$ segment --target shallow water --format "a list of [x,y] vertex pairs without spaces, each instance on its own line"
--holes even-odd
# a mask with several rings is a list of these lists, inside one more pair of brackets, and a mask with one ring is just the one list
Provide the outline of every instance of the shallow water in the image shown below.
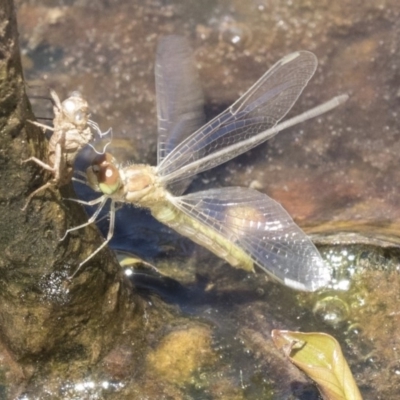
[[[252,277],[225,265],[207,252],[153,221],[144,213],[129,206],[119,212],[114,248],[131,251],[155,264],[160,271],[175,280],[166,282],[164,277],[149,278],[147,273],[134,275],[137,285],[161,296],[163,300],[178,306],[183,315],[205,322],[211,331],[200,329],[188,332],[202,337],[216,363],[197,366],[202,373],[192,375],[182,384],[167,376],[165,380],[190,393],[191,398],[218,398],[218,392],[227,393],[227,387],[235,387],[235,393],[225,398],[285,398],[293,389],[282,376],[282,369],[292,378],[294,373],[271,348],[270,329],[322,330],[335,335],[340,341],[365,399],[396,398],[400,392],[397,363],[398,249],[400,220],[399,193],[400,176],[397,171],[400,151],[398,122],[400,53],[398,47],[400,7],[395,0],[363,3],[302,1],[298,2],[236,1],[148,1],[144,2],[100,1],[95,3],[83,1],[50,2],[42,1],[19,1],[18,17],[26,79],[32,84],[53,87],[63,99],[73,90],[79,89],[89,101],[93,118],[105,130],[111,125],[116,136],[111,149],[121,162],[156,163],[156,118],[153,68],[157,38],[170,32],[188,36],[195,53],[206,98],[206,115],[212,117],[229,105],[276,61],[290,52],[302,49],[314,51],[320,62],[317,72],[290,114],[294,115],[344,92],[351,96],[345,105],[327,114],[283,132],[265,144],[197,178],[189,190],[221,186],[252,186],[282,203],[299,224],[315,235],[327,256],[338,269],[338,276],[353,283],[349,291],[337,291],[334,286],[318,296],[299,295],[267,281],[262,272]],[[213,379],[216,370],[220,376],[222,389]]]

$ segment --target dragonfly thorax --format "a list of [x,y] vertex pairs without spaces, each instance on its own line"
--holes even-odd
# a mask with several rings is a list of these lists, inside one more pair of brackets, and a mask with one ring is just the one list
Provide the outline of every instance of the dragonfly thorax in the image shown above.
[[125,168],[121,171],[122,179],[124,186],[124,191],[126,200],[133,203],[137,203],[142,206],[147,206],[155,201],[159,201],[164,192],[161,187],[157,183],[156,176],[154,172],[154,168],[148,165],[135,164]]

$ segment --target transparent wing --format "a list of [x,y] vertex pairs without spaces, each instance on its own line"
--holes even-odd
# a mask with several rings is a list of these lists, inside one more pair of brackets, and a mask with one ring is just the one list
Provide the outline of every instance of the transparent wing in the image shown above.
[[178,197],[173,197],[171,200],[177,208],[191,217],[200,221],[243,249],[252,259],[259,266],[276,279],[288,286],[299,290],[314,291],[326,285],[330,279],[330,271],[325,265],[317,249],[306,235],[295,223],[281,205],[264,194],[249,189],[236,187],[209,190]]
[[252,148],[268,138],[241,146],[236,146],[234,151],[221,154],[220,150],[239,143],[273,127],[284,117],[291,108],[314,73],[317,65],[317,59],[311,52],[301,51],[287,56],[279,61],[257,81],[254,85],[229,108],[190,136],[171,151],[158,165],[158,174],[164,182],[169,182],[193,175],[222,163]]
[[195,67],[190,47],[186,39],[180,36],[171,35],[162,38],[159,42],[157,50],[155,70],[158,123],[158,165],[164,160],[176,146],[203,125],[205,121],[204,110],[204,98],[199,79],[198,73]]

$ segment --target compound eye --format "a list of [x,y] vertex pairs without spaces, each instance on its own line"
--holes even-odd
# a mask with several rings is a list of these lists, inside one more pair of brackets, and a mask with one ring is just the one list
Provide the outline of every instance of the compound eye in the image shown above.
[[115,167],[111,166],[110,166],[106,168],[104,172],[104,182],[105,182],[109,184],[113,184],[114,183],[116,179],[116,175],[118,175],[117,171],[116,171]]
[[75,102],[72,100],[67,99],[67,100],[64,101],[62,105],[63,105],[64,112],[70,115],[71,115],[75,112],[76,106]]
[[79,111],[75,113],[74,119],[77,124],[79,124],[84,120],[84,116],[82,112],[83,111]]

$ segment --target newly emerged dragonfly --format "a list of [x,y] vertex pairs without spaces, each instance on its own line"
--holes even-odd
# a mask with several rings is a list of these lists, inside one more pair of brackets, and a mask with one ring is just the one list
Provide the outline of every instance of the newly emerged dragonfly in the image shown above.
[[316,70],[318,60],[312,53],[305,51],[294,52],[280,60],[255,83],[252,87],[224,112],[200,128],[188,132],[186,128],[195,127],[202,119],[201,102],[196,75],[190,55],[190,49],[185,39],[175,36],[168,36],[159,42],[155,71],[156,79],[158,126],[158,163],[156,167],[138,164],[119,168],[110,153],[101,156],[86,170],[87,182],[94,189],[103,193],[101,197],[91,202],[82,202],[89,205],[98,204],[98,208],[86,224],[70,229],[69,232],[95,221],[108,199],[111,199],[109,232],[106,241],[80,265],[72,276],[76,274],[82,265],[108,243],[114,232],[115,204],[119,202],[132,204],[149,209],[155,218],[208,249],[234,266],[252,271],[254,263],[277,280],[297,290],[313,291],[325,286],[330,279],[330,273],[313,243],[296,224],[280,204],[260,192],[242,187],[219,188],[183,195],[189,178],[225,162],[269,139],[282,130],[331,110],[348,99],[347,95],[338,96],[319,106],[284,122],[278,123],[289,111]]

